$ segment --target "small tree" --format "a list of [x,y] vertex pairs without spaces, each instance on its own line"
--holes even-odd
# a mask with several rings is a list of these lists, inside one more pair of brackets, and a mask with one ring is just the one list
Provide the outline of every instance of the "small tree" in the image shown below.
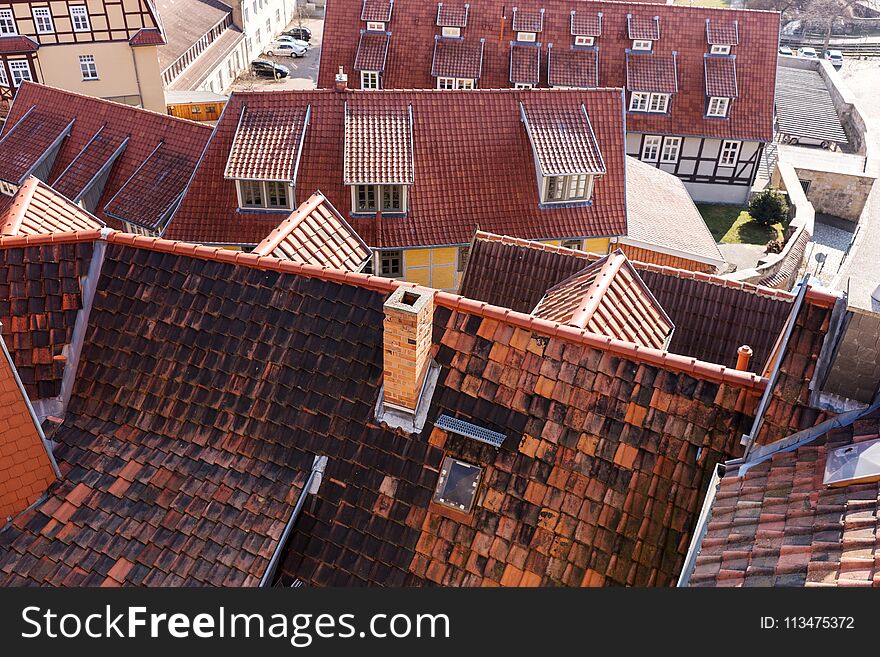
[[767,188],[754,196],[749,204],[749,212],[753,219],[758,223],[765,226],[771,226],[775,224],[784,222],[788,217],[789,210],[787,201],[783,195],[779,190],[772,188]]

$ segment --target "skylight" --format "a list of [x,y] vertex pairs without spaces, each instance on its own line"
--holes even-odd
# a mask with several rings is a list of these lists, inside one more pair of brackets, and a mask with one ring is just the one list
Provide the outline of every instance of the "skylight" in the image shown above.
[[831,450],[827,458],[823,482],[827,486],[843,486],[880,481],[880,439],[849,445]]

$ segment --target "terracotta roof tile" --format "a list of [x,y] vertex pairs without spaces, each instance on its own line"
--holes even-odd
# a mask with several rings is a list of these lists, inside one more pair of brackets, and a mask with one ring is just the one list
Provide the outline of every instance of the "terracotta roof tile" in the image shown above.
[[627,53],[627,88],[631,91],[641,91],[667,93],[678,93],[678,80],[676,52],[668,55],[656,53]]
[[648,40],[655,41],[659,40],[661,36],[660,29],[660,17],[656,15],[650,16],[646,14],[632,15],[634,14],[627,14],[627,33],[630,40]]
[[13,119],[11,111],[4,126],[3,136],[0,140],[0,178],[10,182],[20,184],[29,173],[51,153],[51,148],[57,148],[62,138],[69,133],[73,123],[72,119],[54,114],[46,108],[37,108],[31,105],[23,116]]
[[588,116],[584,106],[564,108],[559,107],[548,108],[540,104],[526,101],[522,104],[524,121],[537,157],[542,175],[605,174],[606,168]]
[[734,98],[738,97],[737,76],[735,58],[727,56],[716,56],[706,55],[705,62],[706,96]]
[[549,46],[547,55],[548,61],[548,84],[555,87],[598,88],[598,50],[590,48],[570,48]]
[[154,28],[142,28],[135,33],[129,40],[129,43],[134,46],[161,46],[167,43],[161,30]]
[[94,135],[55,180],[51,185],[55,190],[77,203],[100,173],[107,171],[127,145],[129,138],[124,132],[110,128],[104,125]]
[[412,184],[414,175],[411,108],[406,106],[389,106],[377,108],[367,104],[354,104],[346,105],[345,128],[345,161],[344,184]]
[[543,29],[544,9],[525,9],[514,6],[512,10],[512,28],[514,32],[529,32],[540,33]]
[[6,236],[19,235],[28,235],[98,229],[104,226],[102,222],[34,177],[30,177],[21,187],[13,198],[6,212],[0,216],[0,235]]
[[241,108],[241,114],[224,173],[226,179],[252,179],[294,182],[296,175],[296,168],[301,156],[302,144],[307,127],[310,107],[275,108],[260,110],[250,110],[246,105]]
[[469,10],[469,4],[465,3],[444,1],[438,3],[436,25],[442,27],[456,27],[463,28],[467,26],[467,21]]
[[394,4],[393,0],[363,0],[361,12],[361,20],[369,22],[387,22],[390,20]]
[[35,52],[39,49],[39,44],[27,36],[21,35],[7,36],[0,37],[0,53],[7,54],[13,54]]
[[[575,26],[583,19],[593,24],[598,13],[602,12],[602,34],[595,41],[600,53],[598,60],[598,85],[602,87],[625,87],[627,82],[627,50],[633,46],[627,31],[627,14],[647,17],[660,16],[663,37],[654,45],[664,57],[675,50],[679,91],[666,116],[638,113],[627,115],[627,128],[630,132],[747,140],[772,141],[779,14],[774,12],[723,9],[694,6],[579,0],[576,4],[566,0],[542,0],[541,4],[498,0],[482,0],[479,4],[472,2],[465,37],[470,41],[486,38],[480,88],[510,88],[510,41],[515,38],[508,22],[500,34],[499,17],[504,14],[509,22],[514,3],[523,9],[543,7],[546,12],[540,39],[543,60],[551,42],[557,53],[573,44],[571,10],[576,9]],[[390,89],[424,89],[437,87],[432,72],[437,9],[436,3],[413,0],[396,1],[394,30],[383,75],[383,87]],[[706,20],[722,26],[736,21],[739,37],[733,53],[737,58],[739,100],[731,106],[727,121],[705,117],[704,56],[708,51]],[[327,8],[318,87],[330,89],[340,65],[350,72],[354,63],[361,29],[360,6],[357,2],[335,2]],[[542,72],[538,86],[546,86],[547,79]]]
[[255,248],[254,253],[282,258],[323,267],[354,271],[360,271],[371,255],[370,249],[322,194],[317,193],[305,202]]
[[736,19],[732,20],[727,20],[720,17],[706,19],[706,34],[708,45],[729,45],[734,46],[739,44],[739,23]]
[[599,37],[602,33],[602,11],[578,10],[571,10],[570,31],[572,35],[579,36],[588,36]]
[[524,84],[535,85],[539,84],[541,52],[539,45],[525,45],[512,43],[510,47],[510,70],[509,81],[513,84]]
[[464,78],[477,80],[481,77],[484,40],[474,41],[469,41],[465,39],[449,39],[436,37],[432,67],[432,76],[439,77],[445,77]]
[[357,71],[372,71],[383,72],[386,64],[390,38],[390,34],[381,32],[372,32],[362,31],[353,68]]

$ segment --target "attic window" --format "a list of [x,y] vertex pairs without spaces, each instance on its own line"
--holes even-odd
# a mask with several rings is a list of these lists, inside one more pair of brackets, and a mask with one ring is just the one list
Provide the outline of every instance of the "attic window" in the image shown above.
[[832,486],[836,487],[880,481],[880,439],[876,439],[830,450],[827,458],[823,481],[826,486]]
[[473,508],[482,473],[482,468],[450,457],[445,457],[442,464],[440,476],[433,498],[434,502],[464,513],[470,513]]
[[730,99],[725,97],[710,97],[707,110],[707,116],[714,117],[727,117]]
[[576,46],[590,46],[594,45],[594,41],[595,37],[582,35],[580,35],[575,37],[574,44]]
[[726,45],[716,44],[711,46],[711,51],[710,49],[711,54],[721,54],[725,55],[730,54],[731,50],[731,45]]
[[376,21],[367,22],[366,29],[369,32],[385,32],[385,23]]
[[441,32],[442,36],[448,38],[459,38],[461,35],[461,28],[457,27],[446,26],[441,28]]
[[543,203],[555,203],[588,200],[591,196],[594,177],[583,174],[565,176],[551,176],[545,177],[545,182],[543,198]]
[[651,51],[653,46],[653,42],[649,40],[634,40],[633,42],[632,49],[638,51]]

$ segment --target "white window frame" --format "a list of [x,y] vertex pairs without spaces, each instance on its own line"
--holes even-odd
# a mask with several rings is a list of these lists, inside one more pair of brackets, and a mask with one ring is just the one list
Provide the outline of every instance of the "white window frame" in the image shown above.
[[659,160],[662,141],[662,137],[655,135],[645,135],[642,146],[641,161],[655,163]]
[[9,81],[7,76],[5,64],[0,60],[0,86],[7,88],[9,87]]
[[371,32],[385,32],[385,23],[377,21],[371,21],[366,24],[366,31]]
[[82,78],[85,81],[98,80],[99,79],[94,55],[87,54],[79,56],[79,61]]
[[519,42],[529,43],[533,43],[536,41],[537,33],[533,32],[517,32],[516,40]]
[[[236,180],[236,187],[238,198],[238,208],[246,210],[289,210],[293,209],[293,188],[288,182],[280,181]],[[259,194],[259,202],[247,203],[245,201],[246,195],[245,186],[255,186]],[[286,199],[286,204],[270,203],[273,188],[275,188],[276,196],[278,188],[283,188]]]
[[32,14],[36,31],[39,34],[50,34],[55,32],[55,31],[50,8],[48,6],[32,7]]
[[636,39],[638,40],[633,40],[632,47],[632,51],[652,51],[653,45],[653,40]]
[[646,112],[648,109],[651,94],[648,92],[631,92],[629,111],[634,112]]
[[583,35],[579,35],[575,36],[574,45],[577,46],[593,46],[595,38],[596,37]]
[[[388,278],[399,278],[403,277],[404,267],[404,254],[402,250],[384,250],[378,252],[378,275]],[[395,260],[397,260],[396,270],[393,266]]]
[[739,160],[739,156],[741,148],[742,142],[735,140],[723,140],[720,147],[719,152],[718,167],[735,167]]
[[594,176],[590,174],[573,174],[571,175],[545,176],[543,182],[543,187],[541,196],[543,204],[551,204],[581,202],[586,202],[591,199],[593,188]]
[[660,163],[671,163],[673,164],[678,162],[680,155],[682,141],[682,137],[665,137],[662,145],[660,159]]
[[361,90],[377,90],[381,89],[380,76],[379,72],[375,71],[361,71]]
[[470,90],[476,88],[475,80],[470,78],[437,77],[437,90],[456,90],[465,89]]
[[441,28],[441,35],[446,38],[460,38],[461,34],[461,28],[459,27],[446,26]]
[[[18,88],[23,80],[33,81],[33,74],[31,70],[29,62],[23,59],[21,60],[12,60],[8,61],[9,69],[12,79],[13,86]],[[26,71],[26,76],[20,75],[21,71]]]
[[670,94],[662,93],[651,93],[650,97],[650,101],[648,109],[648,113],[667,113],[669,108]]
[[721,55],[729,55],[731,51],[731,45],[713,44],[710,49],[710,54]]
[[0,36],[18,35],[17,28],[13,10],[11,9],[0,9]]
[[521,89],[526,90],[533,89],[535,85],[528,83],[515,83],[514,86],[515,89]]
[[710,97],[707,109],[707,116],[712,117],[727,117],[729,108],[730,99],[726,97]]
[[[365,184],[367,185],[351,185],[351,206],[353,214],[364,215],[372,215],[378,212],[393,214],[402,214],[407,212],[408,206],[408,185],[396,185]],[[386,195],[390,188],[398,188],[400,203],[396,206],[386,204]],[[372,195],[373,205],[359,210],[359,197],[361,192]]]
[[74,32],[87,32],[91,31],[90,21],[87,5],[71,5],[69,8],[69,13],[71,20],[72,27]]

